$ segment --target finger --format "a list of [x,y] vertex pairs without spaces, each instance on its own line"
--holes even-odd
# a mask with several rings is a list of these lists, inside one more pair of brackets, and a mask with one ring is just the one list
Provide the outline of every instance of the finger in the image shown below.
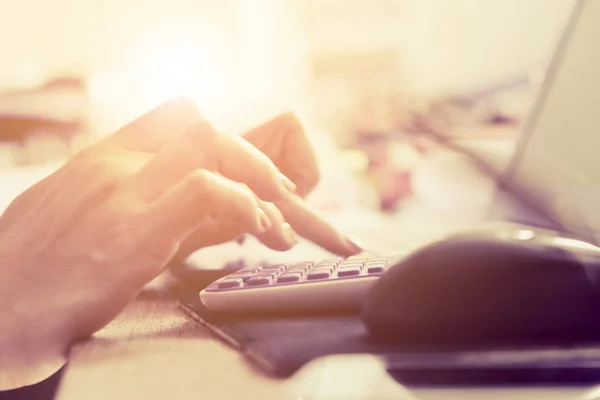
[[260,202],[260,207],[266,214],[271,222],[271,228],[265,232],[256,236],[263,244],[272,249],[280,251],[285,251],[290,249],[299,242],[297,235],[289,223],[287,223],[280,211],[274,204],[266,202]]
[[[181,245],[177,253],[177,259],[181,260],[186,258],[199,249],[205,247],[225,243],[244,236],[247,232],[244,227],[231,219],[226,221],[209,218],[204,220],[198,228],[190,235],[185,240]],[[270,221],[271,227],[264,233],[255,235],[264,245],[274,250],[281,251],[285,251],[291,249],[298,241],[298,237],[291,227],[284,219],[281,213],[273,203],[259,202],[259,206],[265,213]]]
[[156,152],[166,144],[182,134],[196,122],[203,120],[194,102],[187,98],[181,97],[169,101],[145,114],[123,127],[100,143],[99,146],[105,146],[122,148],[128,150],[147,152]]
[[280,171],[293,181],[297,187],[296,193],[305,197],[317,184],[320,178],[319,167],[316,155],[312,145],[301,123],[293,113],[284,113],[246,132],[243,137],[270,158],[276,164]]
[[286,220],[299,235],[311,241],[329,251],[336,254],[346,257],[360,253],[362,250],[360,246],[337,230],[327,221],[312,210],[308,208],[302,199],[297,196],[290,195],[285,201],[276,204]]
[[222,134],[217,137],[220,139],[219,166],[219,172],[237,181],[245,183],[260,197],[267,201],[271,200],[275,201],[279,200],[288,193],[296,190],[297,186],[286,176],[280,171],[270,158],[251,144],[239,136]]
[[235,221],[236,225],[253,234],[259,234],[269,229],[271,224],[264,212],[260,209],[253,194],[241,185],[204,170],[196,170],[149,206],[140,216],[140,224],[145,225],[148,232],[144,241],[144,251],[154,255],[159,258],[173,255],[174,243],[180,243],[196,230],[206,217],[211,217],[217,220],[230,220]]
[[199,169],[204,169],[217,172],[230,179],[247,185],[262,199],[270,199],[279,200],[287,193],[294,189],[293,183],[279,172],[269,158],[241,138],[218,133],[208,122],[204,121],[193,126],[183,135],[167,145],[156,154],[135,176],[133,185],[143,199],[148,200],[154,199],[170,186],[172,182],[177,181],[192,171]]

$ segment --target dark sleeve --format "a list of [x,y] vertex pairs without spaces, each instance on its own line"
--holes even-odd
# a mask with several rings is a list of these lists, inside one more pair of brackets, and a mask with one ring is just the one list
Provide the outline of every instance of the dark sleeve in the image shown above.
[[0,391],[0,400],[53,400],[61,380],[65,366],[53,375],[39,383],[21,388],[5,391]]

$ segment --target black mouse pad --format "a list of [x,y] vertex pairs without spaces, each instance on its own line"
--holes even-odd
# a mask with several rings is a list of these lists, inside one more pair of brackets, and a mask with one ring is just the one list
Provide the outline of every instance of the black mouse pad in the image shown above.
[[600,382],[600,344],[558,345],[523,349],[467,347],[455,348],[412,347],[370,340],[362,322],[356,313],[337,314],[283,315],[241,315],[218,313],[207,309],[201,302],[197,292],[178,293],[181,304],[190,315],[230,345],[242,353],[251,362],[273,377],[285,378],[292,375],[308,362],[321,356],[340,354],[372,353],[383,356],[387,360],[392,376],[404,384],[422,385],[495,384],[529,384],[542,382],[555,384]]
[[335,354],[368,353],[384,353],[397,350],[397,346],[379,343],[373,343],[368,340],[365,327],[356,313],[335,314],[308,314],[257,316],[216,313],[206,308],[201,302],[197,292],[180,293],[180,301],[186,311],[195,319],[208,328],[220,338],[243,353],[248,359],[271,375],[279,377],[289,377],[306,363],[320,356]]

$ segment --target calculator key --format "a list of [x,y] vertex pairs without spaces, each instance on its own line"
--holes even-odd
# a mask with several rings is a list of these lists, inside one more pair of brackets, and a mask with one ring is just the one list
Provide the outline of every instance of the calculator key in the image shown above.
[[333,272],[335,268],[332,266],[317,266],[311,271],[316,272],[329,272],[329,273]]
[[325,279],[330,277],[331,276],[331,272],[327,271],[316,271],[308,274],[307,279],[310,280]]
[[366,262],[368,258],[366,254],[362,253],[360,254],[359,254],[346,258],[346,261],[350,262],[355,261]]
[[387,269],[388,267],[388,263],[386,262],[378,262],[376,263],[369,263],[368,265],[369,269],[371,267],[383,267],[381,268]]
[[231,275],[233,275],[239,276],[255,273],[260,271],[263,269],[262,265],[261,267],[251,268],[247,268],[238,271]]
[[241,278],[243,282],[246,282],[251,278],[255,276],[254,274],[245,274],[247,275],[243,275],[239,277]]
[[359,268],[346,268],[338,270],[338,277],[342,277],[351,276],[360,275],[361,271],[361,269]]
[[247,272],[242,273],[240,272],[232,274],[231,274],[226,278],[237,279],[243,279],[249,277],[254,276],[254,273],[246,271]]
[[315,263],[313,262],[300,262],[302,263],[293,264],[293,265],[288,268],[290,269],[301,268],[305,269],[309,269],[315,266]]
[[286,269],[289,270],[306,270],[310,269],[315,265],[306,264],[304,265],[291,265]]
[[344,268],[363,268],[365,264],[365,262],[363,261],[355,260],[353,261],[347,261],[343,263],[341,267]]
[[254,276],[247,280],[245,283],[246,286],[259,286],[272,284],[273,280],[271,276]]
[[279,274],[279,271],[274,270],[271,270],[267,271],[261,271],[251,275],[256,276],[271,276],[271,277],[275,276]]
[[291,267],[285,271],[286,275],[288,273],[297,273],[303,275],[305,275],[307,271],[305,268]]
[[220,289],[224,289],[235,288],[240,287],[242,283],[242,279],[234,279],[230,280],[226,280],[218,282],[217,287]]
[[283,272],[286,268],[286,266],[280,265],[275,265],[273,266],[269,266],[265,267],[264,266],[262,270],[266,272],[270,272],[273,271],[277,273]]
[[330,266],[335,268],[336,267],[340,264],[341,260],[342,259],[331,259],[329,260],[325,260],[317,264],[316,268],[323,266]]
[[378,265],[376,266],[369,266],[367,270],[368,274],[380,274],[384,272],[385,270],[384,266]]
[[384,258],[374,258],[369,260],[369,264],[382,264],[387,265],[388,261],[388,259]]
[[244,281],[242,282],[246,282],[255,277],[265,277],[272,278],[277,275],[277,273],[273,271],[268,272],[264,272],[260,271],[262,272],[249,274],[239,277]]
[[300,280],[303,275],[300,273],[290,273],[286,274],[283,274],[278,277],[277,282],[279,283],[283,283],[296,282]]
[[252,277],[256,276],[256,274],[252,273],[245,273],[247,274],[240,275],[236,275],[230,276],[231,278],[240,279],[242,279],[244,283],[245,282]]

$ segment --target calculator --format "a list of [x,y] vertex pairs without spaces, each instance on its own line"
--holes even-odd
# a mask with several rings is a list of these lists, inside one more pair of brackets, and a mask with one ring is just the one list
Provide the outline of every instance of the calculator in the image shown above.
[[358,309],[373,283],[393,265],[399,260],[399,256],[391,257],[382,257],[371,255],[359,255],[346,258],[336,258],[318,261],[310,261],[286,264],[268,264],[252,267],[247,267],[217,280],[200,292],[201,302],[208,308],[217,311],[236,312],[310,311]]

